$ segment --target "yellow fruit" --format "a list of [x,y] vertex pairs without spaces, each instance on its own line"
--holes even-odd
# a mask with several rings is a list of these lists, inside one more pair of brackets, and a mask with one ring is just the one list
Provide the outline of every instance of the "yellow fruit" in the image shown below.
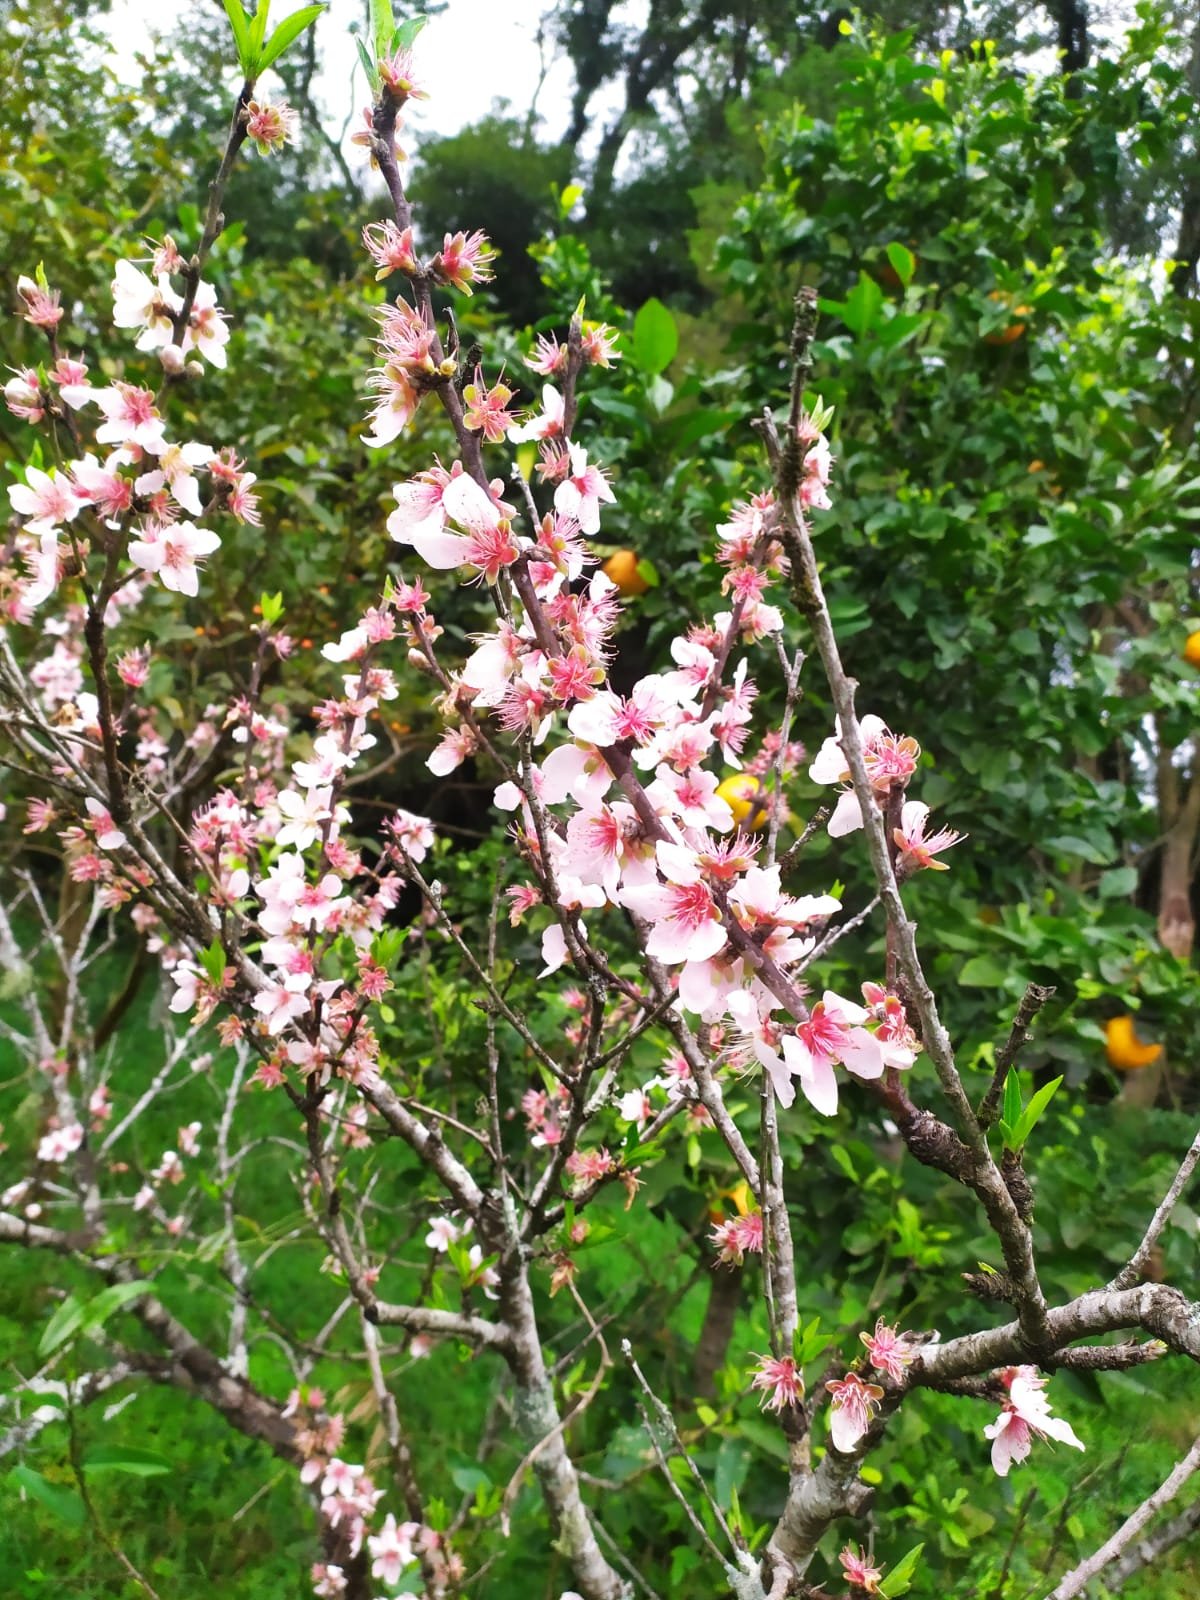
[[639,558],[636,552],[630,549],[623,549],[617,551],[603,563],[601,570],[615,585],[620,595],[627,598],[640,596],[647,592],[649,585],[637,570]]
[[754,775],[747,773],[737,773],[723,780],[717,787],[716,794],[728,804],[736,823],[747,826],[753,830],[763,828],[767,819],[767,801],[761,781]]
[[1154,1064],[1162,1055],[1162,1044],[1143,1044],[1137,1037],[1132,1016],[1125,1014],[1110,1018],[1105,1024],[1107,1060],[1118,1071],[1126,1072],[1138,1070]]
[[1200,667],[1200,630],[1194,630],[1188,636],[1182,654],[1184,659],[1190,664],[1196,667]]

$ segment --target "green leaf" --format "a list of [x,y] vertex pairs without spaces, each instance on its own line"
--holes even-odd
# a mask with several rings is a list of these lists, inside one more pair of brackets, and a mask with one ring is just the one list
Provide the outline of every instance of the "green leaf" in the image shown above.
[[1003,1119],[1010,1127],[1015,1128],[1020,1120],[1022,1109],[1022,1098],[1019,1077],[1015,1069],[1010,1067],[1005,1081],[1003,1101]]
[[481,1487],[486,1489],[492,1486],[491,1480],[486,1471],[475,1465],[463,1465],[452,1468],[450,1475],[452,1481],[461,1492],[472,1495]]
[[147,1280],[136,1280],[130,1282],[111,1285],[100,1292],[89,1304],[83,1327],[89,1331],[101,1327],[115,1312],[131,1302],[141,1298],[152,1292],[154,1286]]
[[652,378],[646,389],[646,396],[649,403],[655,412],[661,416],[670,404],[674,396],[674,386],[667,380],[660,375]]
[[38,1348],[39,1356],[45,1358],[65,1345],[79,1333],[99,1329],[107,1319],[128,1302],[141,1298],[151,1291],[152,1285],[146,1281],[135,1281],[128,1283],[119,1283],[107,1287],[85,1304],[81,1304],[71,1296],[58,1309],[44,1332]]
[[843,321],[852,332],[860,337],[872,330],[880,320],[884,299],[883,292],[874,279],[860,270],[858,284],[847,296],[840,313]]
[[279,620],[283,612],[283,600],[281,592],[277,592],[273,595],[262,594],[260,598],[260,614],[265,625],[270,626]]
[[717,1503],[726,1511],[731,1507],[733,1497],[737,1490],[744,1482],[749,1466],[749,1455],[743,1442],[733,1437],[727,1437],[721,1441],[717,1454],[714,1478],[714,1486]]
[[381,81],[376,65],[361,38],[355,35],[355,44],[370,87],[373,93],[378,93]]
[[155,1452],[130,1446],[110,1445],[99,1445],[87,1453],[82,1463],[87,1472],[117,1471],[140,1477],[164,1475],[174,1470],[171,1462]]
[[892,1600],[907,1593],[911,1586],[923,1548],[923,1542],[909,1550],[879,1584],[878,1592]]
[[239,65],[244,75],[250,77],[252,69],[253,52],[248,21],[240,0],[222,0],[230,22],[235,42]]
[[653,376],[660,374],[675,357],[678,347],[678,329],[673,315],[659,299],[653,297],[644,303],[635,317],[631,352],[634,363],[643,371]]
[[1061,1075],[1044,1086],[1034,1094],[1015,1126],[1016,1149],[1021,1149],[1028,1140],[1034,1128],[1045,1112],[1063,1080]]
[[19,1465],[10,1470],[6,1480],[9,1485],[23,1490],[70,1526],[77,1528],[82,1527],[87,1516],[82,1499],[76,1491],[50,1483],[39,1473],[24,1465]]
[[1008,969],[991,955],[979,955],[967,961],[958,973],[958,983],[967,986],[993,988],[1003,987],[1008,977]]
[[82,1323],[86,1307],[72,1293],[55,1310],[44,1331],[38,1347],[38,1356],[44,1358],[70,1339]]
[[396,29],[392,0],[371,0],[370,8],[372,44],[377,61],[389,54]]
[[911,282],[916,266],[916,258],[912,252],[902,244],[894,242],[886,245],[886,253],[889,263],[905,287]]
[[270,0],[259,0],[250,24],[251,64],[250,70],[255,73],[259,70],[258,61],[265,37],[270,5]]
[[219,938],[215,937],[210,945],[199,953],[200,962],[211,983],[218,988],[222,987],[226,965],[226,955]]
[[257,63],[258,73],[267,70],[301,33],[314,24],[324,9],[323,4],[314,4],[302,8],[285,19],[274,31]]
[[651,589],[660,586],[661,580],[657,569],[649,559],[644,557],[639,559],[636,565],[637,574]]
[[1108,870],[1101,874],[1098,886],[1098,893],[1103,898],[1124,898],[1134,893],[1138,885],[1138,873],[1136,868],[1128,866]]
[[429,19],[426,15],[422,14],[413,17],[398,27],[395,31],[392,42],[393,49],[411,49]]

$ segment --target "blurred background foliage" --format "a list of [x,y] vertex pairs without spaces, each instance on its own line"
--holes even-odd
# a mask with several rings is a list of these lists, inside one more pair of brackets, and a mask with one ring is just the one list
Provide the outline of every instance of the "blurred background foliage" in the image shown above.
[[[926,955],[971,1084],[981,1086],[1027,982],[1056,987],[1024,1062],[1034,1080],[1067,1077],[1032,1151],[1046,1287],[1074,1294],[1126,1257],[1192,1132],[1197,1105],[1198,574],[1200,165],[1196,92],[1200,43],[1191,7],[980,4],[954,11],[918,0],[800,14],[743,0],[650,0],[635,24],[612,0],[559,0],[544,30],[571,61],[576,89],[562,139],[511,105],[414,149],[410,180],[426,237],[481,226],[503,249],[496,285],[457,307],[461,333],[535,393],[520,360],[534,329],[563,328],[578,299],[624,332],[625,361],[588,381],[579,436],[612,469],[617,496],[598,553],[632,548],[657,580],[626,613],[621,675],[662,665],[670,637],[718,601],[712,529],[766,478],[751,418],[785,396],[791,295],[803,281],[823,297],[813,390],[835,406],[835,509],[819,516],[819,552],[860,704],[925,746],[919,794],[971,838],[910,890]],[[284,160],[240,167],[212,270],[235,327],[228,370],[171,399],[195,437],[236,444],[262,482],[264,525],[229,534],[198,603],[154,591],[137,624],[156,644],[154,688],[168,732],[244,684],[258,596],[279,589],[300,650],[271,694],[304,721],[330,681],[318,647],[353,622],[394,562],[383,528],[390,487],[450,444],[432,415],[384,453],[361,444],[375,286],[356,238],[379,199],[315,113],[313,79],[329,17],[283,74],[306,133]],[[0,31],[0,292],[42,259],[94,367],[118,376],[132,352],[105,322],[113,260],[168,230],[190,244],[230,102],[224,22],[214,6],[180,39],[145,43],[138,84],[120,84],[105,67],[105,9],[86,0],[12,0]],[[926,1541],[921,1592],[1010,1600],[1038,1594],[1045,1573],[1101,1540],[1195,1434],[1200,1388],[1193,1374],[1153,1367],[1099,1378],[1058,1377],[1060,1408],[1089,1442],[1085,1461],[1049,1455],[1005,1484],[987,1469],[983,1405],[922,1395],[871,1462],[879,1485],[869,1530],[885,1558]],[[704,1234],[735,1182],[711,1135],[697,1135],[653,1165],[630,1212],[612,1197],[578,1260],[589,1301],[638,1346],[724,1505],[761,1532],[782,1500],[781,1438],[745,1397],[745,1370],[766,1339],[751,1267],[714,1276]],[[879,1312],[950,1335],[980,1322],[958,1279],[995,1248],[957,1192],[911,1161],[853,1092],[833,1125],[796,1109],[786,1129],[805,1310],[843,1350]],[[104,1522],[167,1598],[207,1584],[234,1598],[302,1595],[309,1551],[295,1478],[177,1393],[165,1388],[78,1428],[163,1451],[171,1476],[112,1477],[97,1491]],[[391,712],[391,751],[352,797],[360,820],[398,802],[440,823],[439,873],[462,926],[478,932],[507,860],[486,820],[491,774],[470,766],[437,783],[423,764],[436,735],[426,685],[412,672]],[[711,1590],[677,1506],[653,1471],[620,1373],[571,1431],[608,1528],[658,1592],[690,1600]],[[488,1526],[517,1457],[503,1439],[483,1466],[473,1453],[496,1375],[443,1345],[411,1384],[403,1359],[392,1367],[424,1465],[445,1464]],[[472,1102],[483,1032],[445,948],[425,939],[397,972],[392,1049],[428,1089]],[[0,1566],[14,1595],[129,1593],[107,1552],[48,1505],[27,1500],[0,1530]],[[0,1341],[13,1368],[28,1372],[62,1264],[8,1260]],[[413,1222],[389,1258],[391,1299],[419,1292],[428,1204],[392,1144],[363,1158]],[[314,1333],[338,1299],[310,1238],[275,1253],[258,1290],[265,1304],[306,1287],[297,1327]],[[569,1579],[547,1544],[525,1536],[499,1553],[477,1593],[557,1596]],[[273,1150],[240,1200],[247,1227],[285,1236],[298,1217],[291,1155]],[[213,1317],[201,1195],[187,1248],[175,1246],[160,1291],[202,1327]],[[512,987],[540,1036],[559,1038],[567,1012],[535,982],[536,936],[520,931],[505,946]],[[866,897],[862,843],[818,840],[804,858],[798,891],[848,881],[851,910]],[[121,1034],[123,1090],[154,1064],[162,1011],[149,973]],[[1151,1067],[1122,1075],[1105,1057],[1105,1022],[1127,1014],[1165,1051]],[[825,981],[847,993],[882,967],[881,943],[868,926],[836,947]],[[1194,1288],[1197,1218],[1185,1205],[1166,1236],[1155,1274]],[[1121,1590],[1136,1600],[1192,1591],[1200,1577],[1185,1548]],[[24,1064],[4,1059],[0,1105],[14,1150],[30,1143]],[[629,336],[650,299],[666,304],[679,348],[665,366]],[[369,1436],[373,1421],[360,1370],[333,1362],[317,1376]],[[485,619],[478,593],[438,586],[437,614],[456,645]],[[829,704],[809,667],[796,732],[814,749],[830,728]],[[50,1483],[66,1482],[66,1427],[44,1434],[32,1459]],[[570,1352],[584,1328],[563,1296],[546,1310],[556,1353]],[[10,318],[3,337],[9,366],[36,359],[31,330]],[[256,1381],[283,1394],[287,1373],[268,1343],[256,1345]],[[201,1075],[169,1119],[213,1116]],[[26,460],[27,429],[0,414],[5,459]],[[788,798],[799,823],[822,797],[800,776]],[[764,659],[760,723],[767,728],[781,696]],[[584,1360],[561,1373],[567,1401],[590,1381]],[[280,1108],[264,1098],[248,1114],[267,1132]],[[512,1106],[534,1077],[513,1057]],[[148,1127],[147,1161],[174,1135]],[[641,1082],[661,1053],[647,1038]]]

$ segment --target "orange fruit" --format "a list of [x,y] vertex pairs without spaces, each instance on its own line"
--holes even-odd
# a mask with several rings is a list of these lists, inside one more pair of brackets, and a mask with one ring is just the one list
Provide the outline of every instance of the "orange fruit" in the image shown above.
[[1133,1016],[1122,1014],[1109,1019],[1105,1024],[1107,1060],[1116,1070],[1124,1072],[1135,1071],[1152,1065],[1160,1058],[1163,1048],[1161,1044],[1143,1044],[1136,1035]]
[[1200,628],[1189,633],[1182,653],[1183,659],[1193,666],[1200,667]]
[[639,558],[636,552],[630,549],[622,549],[617,551],[603,563],[601,570],[615,585],[620,595],[626,598],[638,597],[646,593],[650,586],[637,570]]
[[984,335],[984,342],[994,346],[1002,346],[1013,343],[1023,337],[1027,330],[1027,322],[1019,319],[1028,318],[1032,315],[1032,308],[1027,305],[1013,305],[1013,296],[1008,292],[996,289],[989,292],[988,298],[994,301],[1006,304],[1013,320],[1006,327],[995,330]]

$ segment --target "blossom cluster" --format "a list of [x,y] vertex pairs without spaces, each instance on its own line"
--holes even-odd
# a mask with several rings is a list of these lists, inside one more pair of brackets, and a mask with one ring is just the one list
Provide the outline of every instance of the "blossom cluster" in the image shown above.
[[[509,819],[517,870],[508,890],[511,922],[536,925],[544,979],[571,968],[566,1045],[586,1048],[587,979],[610,980],[598,940],[630,928],[673,1017],[692,1017],[709,1087],[685,1052],[672,1049],[649,1081],[615,1082],[596,1109],[630,1157],[577,1141],[569,1075],[531,1087],[520,1102],[530,1147],[561,1167],[567,1206],[614,1178],[636,1194],[636,1140],[678,1116],[689,1135],[711,1127],[726,1082],[758,1073],[785,1112],[802,1097],[821,1116],[834,1116],[849,1078],[870,1084],[912,1068],[922,1047],[894,981],[861,983],[861,1000],[807,984],[841,895],[791,892],[776,846],[804,748],[776,730],[755,737],[754,652],[782,645],[789,517],[829,507],[834,462],[822,415],[800,417],[797,508],[765,489],[734,505],[716,532],[721,602],[669,643],[670,664],[619,691],[610,675],[622,599],[592,550],[620,487],[574,435],[580,372],[620,359],[614,330],[575,318],[565,340],[541,334],[525,362],[544,381],[537,401],[522,411],[515,380],[464,372],[438,332],[432,292],[469,293],[489,280],[494,252],[482,232],[447,233],[437,254],[423,261],[410,226],[388,219],[365,228],[362,243],[379,279],[398,273],[409,291],[380,310],[367,446],[386,449],[434,396],[455,426],[456,451],[394,486],[386,530],[408,564],[323,653],[341,688],[311,709],[313,733],[302,738],[255,684],[212,706],[180,743],[196,762],[226,740],[238,758],[186,819],[187,871],[203,884],[212,942],[169,930],[137,840],[148,815],[126,797],[89,795],[81,808],[49,798],[29,801],[26,832],[58,828],[72,879],[99,884],[106,906],[124,905],[172,977],[171,1008],[258,1055],[253,1081],[264,1089],[378,1088],[386,1067],[376,1021],[391,984],[386,937],[405,882],[415,882],[437,843],[430,820],[400,808],[369,841],[355,827],[348,781],[378,743],[374,729],[408,664],[436,682],[443,729],[427,766],[439,778],[482,756],[496,773],[495,807]],[[88,365],[59,351],[60,299],[42,280],[21,279],[23,314],[49,341],[51,362],[15,373],[4,388],[9,410],[33,425],[62,424],[76,449],[60,469],[31,464],[8,495],[20,526],[0,578],[0,616],[21,624],[40,618],[49,650],[30,675],[46,713],[88,747],[84,763],[123,740],[133,772],[149,782],[176,761],[144,697],[152,665],[148,646],[128,648],[113,666],[124,692],[117,710],[84,687],[85,632],[97,614],[109,629],[135,616],[151,584],[195,598],[203,562],[220,551],[217,517],[258,524],[255,477],[230,449],[169,435],[162,397],[202,359],[223,367],[230,330],[215,293],[166,237],[147,264],[116,263],[113,321],[162,367],[162,388],[90,383]],[[883,814],[898,874],[937,868],[959,834],[929,830],[929,808],[907,796],[922,757],[917,742],[869,714],[853,730],[867,786],[853,784],[850,731],[838,725],[806,767],[810,782],[838,789],[828,833],[838,839],[863,826],[866,799]],[[461,1574],[435,1531],[390,1515],[371,1533],[382,1496],[363,1467],[343,1459],[344,1425],[308,1390],[289,1404],[301,1424],[302,1481],[318,1495],[322,1520],[390,1586],[415,1562],[452,1580]],[[1032,1436],[1080,1442],[1050,1415],[1034,1368],[1004,1374],[1005,1406],[989,1432],[997,1472],[1028,1454]],[[445,661],[431,592],[412,564],[477,585],[495,612],[460,662]],[[461,1291],[497,1297],[501,1275],[467,1218],[437,1214],[428,1220],[429,1269],[457,1271]],[[851,1369],[826,1383],[832,1448],[855,1451],[885,1404],[889,1389]],[[714,1222],[710,1240],[724,1265],[764,1253],[764,1216],[749,1202]],[[160,1202],[198,1149],[199,1125],[185,1127],[132,1199],[175,1231]],[[804,1374],[792,1354],[761,1357],[751,1386],[776,1413],[804,1404]],[[901,1385],[914,1351],[882,1319],[864,1341],[871,1370]],[[536,483],[514,491],[484,463],[488,448],[537,445]],[[265,154],[295,133],[287,109],[251,102],[245,131]],[[572,1283],[586,1222],[567,1221],[552,1256],[552,1291]],[[40,1138],[39,1162],[67,1162],[86,1138],[81,1124],[57,1121]],[[420,94],[408,51],[378,64],[393,105]],[[285,660],[294,646],[277,618],[262,617],[259,649]],[[864,1555],[843,1553],[848,1582],[871,1594],[880,1575]],[[317,1596],[342,1594],[345,1572],[328,1561],[312,1571]],[[367,1110],[357,1105],[343,1119],[346,1144],[368,1143]],[[650,999],[634,987],[611,1014],[630,1027]],[[365,141],[383,157],[372,112]]]

